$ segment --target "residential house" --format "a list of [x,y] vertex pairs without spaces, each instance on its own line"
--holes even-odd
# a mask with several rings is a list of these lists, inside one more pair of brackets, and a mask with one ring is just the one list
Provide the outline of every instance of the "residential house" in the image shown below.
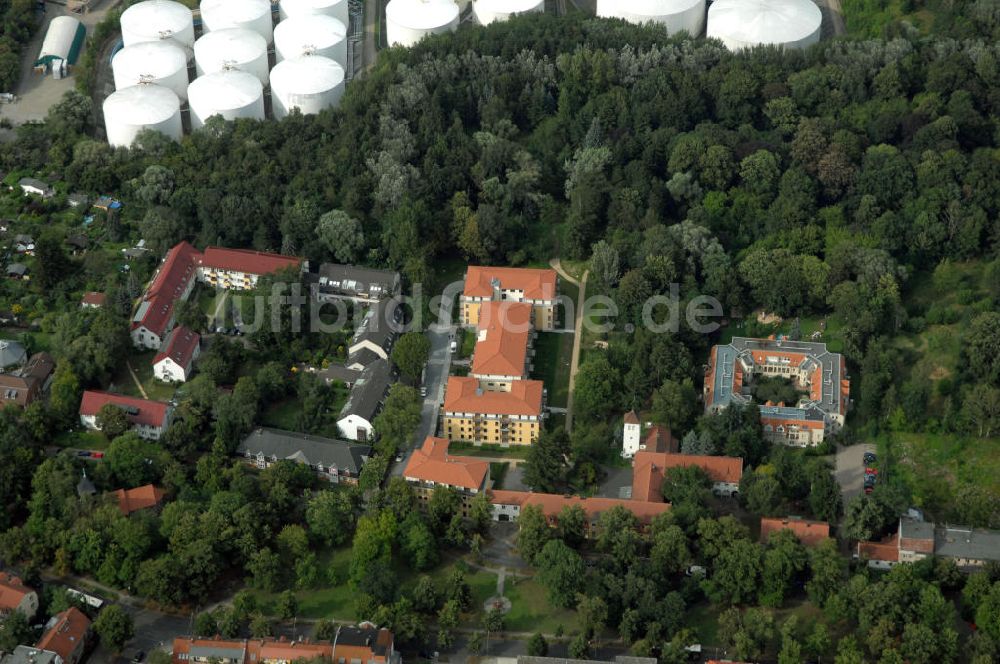
[[50,386],[54,369],[54,360],[48,353],[40,352],[31,356],[25,364],[11,373],[0,373],[0,406],[15,404],[23,408],[28,406],[44,394]]
[[476,444],[497,444],[503,446],[532,444],[539,436],[544,418],[545,392],[542,381],[532,380],[514,380],[506,391],[485,391],[475,377],[450,376],[447,383],[444,404],[444,434],[449,440],[472,442]]
[[373,438],[373,423],[382,406],[391,381],[391,373],[389,363],[386,359],[377,359],[365,368],[361,377],[357,380],[352,388],[348,399],[340,412],[337,424],[344,437],[351,440],[364,442]]
[[363,466],[371,456],[372,450],[371,446],[307,434],[262,427],[258,427],[245,438],[237,448],[236,453],[258,468],[264,469],[281,460],[288,460],[309,466],[322,478],[334,483],[357,484]]
[[28,266],[22,263],[14,262],[7,265],[6,271],[6,275],[9,279],[26,281],[30,279],[30,270]]
[[24,345],[18,342],[4,339],[0,341],[0,369],[5,370],[13,366],[22,367],[25,363],[27,359],[27,354]]
[[427,504],[435,488],[442,487],[456,490],[462,499],[462,515],[467,516],[473,498],[486,490],[490,483],[490,467],[487,461],[471,457],[449,455],[449,441],[443,438],[427,437],[422,446],[413,451],[403,472],[403,477],[411,486],[422,505]]
[[192,375],[194,362],[200,354],[200,335],[184,326],[177,326],[168,334],[166,346],[153,359],[154,377],[164,382],[185,382]]
[[24,195],[33,195],[40,196],[44,198],[49,198],[53,196],[54,192],[48,183],[35,178],[26,177],[19,180],[18,184]]
[[119,489],[114,492],[121,512],[124,516],[128,516],[135,512],[148,509],[160,509],[165,495],[164,490],[151,484],[130,489]]
[[79,256],[85,254],[91,244],[85,235],[75,234],[67,237],[64,242],[68,251],[74,256]]
[[0,664],[62,664],[61,658],[54,652],[42,650],[32,646],[17,645],[12,652],[7,654],[0,660]]
[[186,300],[193,289],[197,279],[196,257],[200,254],[193,246],[186,242],[181,242],[170,249],[146,291],[133,317],[131,333],[133,344],[139,348],[158,350],[175,323],[174,314],[174,305],[179,300]]
[[158,440],[169,425],[172,414],[172,408],[168,403],[132,397],[100,391],[86,390],[83,395],[79,411],[81,424],[89,429],[99,430],[96,418],[102,406],[109,404],[116,405],[124,410],[128,419],[132,424],[132,428],[141,437],[152,440]]
[[897,532],[879,542],[857,542],[855,557],[868,561],[869,566],[880,569],[886,569],[900,562],[915,562],[930,556],[936,556],[953,560],[960,569],[973,572],[991,562],[1000,562],[1000,531],[960,526],[938,526],[932,523],[901,516]]
[[25,585],[20,578],[8,572],[0,572],[0,620],[16,610],[25,616],[29,621],[33,619],[37,612],[39,605],[38,595],[35,590]]
[[400,290],[400,276],[398,272],[344,264],[322,263],[315,275],[310,274],[310,280],[314,287],[315,296],[320,303],[341,300],[370,304],[397,295]]
[[388,360],[396,337],[401,328],[400,324],[402,311],[397,300],[393,298],[380,300],[374,303],[369,309],[354,334],[348,348],[347,368],[362,371],[378,359]]
[[43,635],[36,645],[38,649],[54,653],[59,656],[64,664],[78,664],[82,659],[90,633],[91,621],[85,614],[75,607],[70,608],[55,615],[47,623]]
[[314,374],[327,385],[332,384],[337,382],[342,383],[350,389],[363,374],[363,370],[351,369],[341,364],[333,363],[325,367],[319,368],[315,367],[303,366],[301,370]]
[[33,256],[35,252],[35,241],[32,236],[25,234],[17,234],[13,239],[12,249],[19,254],[29,255]]
[[181,242],[169,250],[146,292],[133,318],[131,336],[135,347],[159,350],[175,325],[174,308],[176,301],[188,298],[196,282],[202,282],[214,287],[233,290],[247,290],[255,287],[259,277],[287,269],[302,269],[303,261],[298,258],[249,250],[208,247],[202,253],[187,242]]
[[297,661],[327,660],[336,664],[399,664],[401,660],[394,648],[394,637],[392,632],[385,628],[380,629],[369,623],[363,623],[358,626],[340,626],[332,641],[288,640],[284,637],[276,639],[272,637],[244,639],[233,639],[190,637],[176,637],[173,642],[172,655],[174,664],[209,664],[290,664]]
[[737,496],[743,470],[741,458],[732,457],[692,455],[646,451],[641,451],[636,454],[633,464],[633,498],[637,490],[635,479],[641,468],[644,479],[647,474],[652,474],[648,480],[642,479],[640,491],[656,491],[662,483],[662,478],[667,469],[677,467],[697,466],[704,471],[712,482],[713,493],[718,496]]
[[625,414],[623,425],[623,446],[621,456],[627,459],[634,458],[637,452],[644,451],[677,453],[679,449],[678,441],[673,436],[669,428],[656,425],[649,426],[644,439],[642,435],[642,427],[638,416],[633,409]]
[[530,304],[515,302],[492,302],[484,302],[480,307],[475,344],[470,374],[479,381],[480,388],[490,391],[508,391],[513,382],[526,379],[531,369],[531,347],[534,336],[531,322],[532,310]]
[[830,539],[830,526],[828,522],[814,521],[795,517],[777,518],[766,518],[761,518],[760,527],[760,541],[765,544],[774,533],[785,530],[792,532],[803,545],[810,547],[818,546],[822,542]]
[[67,204],[72,208],[86,208],[89,203],[89,198],[86,194],[80,193],[72,193],[67,196]]
[[106,295],[103,293],[90,291],[85,293],[81,300],[81,308],[102,308],[106,303]]
[[465,286],[460,298],[460,321],[463,326],[476,327],[479,322],[480,309],[483,303],[491,301],[507,301],[528,303],[532,306],[534,327],[540,330],[553,330],[556,324],[557,289],[558,279],[556,272],[550,269],[469,266],[465,278]]
[[198,271],[198,280],[208,284],[229,290],[251,290],[255,288],[260,277],[288,270],[301,270],[304,265],[303,259],[283,255],[244,249],[234,249],[209,246],[201,253],[195,255]]
[[789,379],[802,393],[796,405],[767,403],[758,406],[765,436],[772,442],[802,447],[817,446],[830,434],[842,429],[850,401],[849,394],[850,386],[843,357],[837,353],[829,352],[823,343],[770,338],[766,339],[734,337],[730,343],[713,347],[704,381],[704,401],[707,412],[717,412],[731,404],[749,404],[753,401],[752,387],[755,377],[781,377]]
[[558,518],[563,509],[568,507],[579,506],[587,516],[586,529],[588,536],[598,524],[601,514],[617,507],[623,508],[634,514],[641,528],[646,529],[655,517],[669,510],[671,506],[667,503],[628,499],[596,497],[584,498],[579,496],[503,490],[490,490],[489,495],[493,510],[493,520],[498,521],[517,521],[523,509],[529,506],[538,506],[551,527],[558,527]]

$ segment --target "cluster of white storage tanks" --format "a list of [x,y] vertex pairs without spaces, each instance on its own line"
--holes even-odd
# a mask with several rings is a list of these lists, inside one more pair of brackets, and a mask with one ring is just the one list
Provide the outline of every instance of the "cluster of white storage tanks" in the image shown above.
[[[280,119],[297,109],[304,114],[316,113],[340,103],[346,82],[348,0],[281,0],[280,23],[273,26],[270,0],[203,0],[201,6],[203,34],[196,42],[192,11],[174,0],[145,0],[126,9],[121,19],[124,46],[112,60],[116,91],[105,100],[103,107],[108,140],[112,146],[130,147],[142,129],[156,130],[177,141],[182,135],[181,102],[189,102],[191,129],[199,129],[214,114],[229,120],[241,118],[265,119],[264,90],[270,84],[274,117]],[[268,45],[274,41],[277,65],[269,72]],[[197,78],[189,83],[188,70],[193,57]]]

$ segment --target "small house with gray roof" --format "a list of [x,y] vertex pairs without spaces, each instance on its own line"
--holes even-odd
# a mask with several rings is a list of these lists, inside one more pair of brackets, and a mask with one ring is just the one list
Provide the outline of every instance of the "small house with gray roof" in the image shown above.
[[369,304],[397,295],[400,288],[400,276],[398,272],[345,264],[324,263],[319,266],[317,274],[309,274],[309,278],[314,286],[314,295],[319,302],[342,300]]
[[348,359],[346,363],[347,368],[362,370],[380,358],[385,360],[389,359],[393,344],[401,327],[402,311],[397,298],[379,300],[370,307],[363,320],[355,331],[348,349]]
[[348,400],[340,412],[337,424],[343,436],[350,440],[361,441],[371,440],[373,436],[373,421],[381,408],[392,378],[388,360],[380,358],[371,363],[353,385]]

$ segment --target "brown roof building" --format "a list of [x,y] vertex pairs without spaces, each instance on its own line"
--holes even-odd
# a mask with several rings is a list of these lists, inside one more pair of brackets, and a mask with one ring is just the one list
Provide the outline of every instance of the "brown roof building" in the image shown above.
[[35,590],[25,585],[20,578],[7,572],[0,572],[0,618],[18,610],[30,620],[34,617],[38,609],[38,597]]
[[481,306],[477,330],[477,338],[471,368],[472,375],[484,381],[495,380],[509,381],[526,378],[528,373],[528,361],[532,330],[531,318],[532,310],[530,304],[502,301],[485,303]]
[[463,512],[467,514],[473,498],[489,487],[489,462],[470,457],[453,456],[448,453],[450,441],[442,438],[428,437],[420,448],[414,450],[403,472],[403,477],[410,484],[421,503],[425,504],[429,501],[434,489],[440,486],[456,489],[462,497]]
[[278,638],[231,639],[191,637],[178,637],[174,639],[172,652],[174,664],[180,664],[217,662],[221,664],[288,664],[296,661],[320,659],[347,664],[355,663],[368,664],[398,664],[400,659],[394,648],[393,633],[385,628],[379,629],[367,622],[359,626],[342,626],[332,641],[288,640],[284,637]]
[[762,542],[766,542],[772,534],[784,530],[792,531],[803,545],[813,547],[830,538],[830,525],[826,522],[787,517],[789,518],[762,518],[760,525],[760,538]]
[[49,385],[54,368],[54,360],[48,353],[40,352],[31,356],[23,367],[9,374],[0,374],[0,405],[15,404],[23,408],[29,405],[42,395]]
[[158,508],[162,503],[165,494],[163,490],[151,484],[131,489],[119,489],[114,492],[119,504],[119,508],[123,515],[127,516],[137,511],[154,508]]
[[64,664],[77,664],[82,658],[90,631],[91,620],[76,607],[72,607],[51,618],[42,637],[35,646],[39,649],[54,652],[62,658]]

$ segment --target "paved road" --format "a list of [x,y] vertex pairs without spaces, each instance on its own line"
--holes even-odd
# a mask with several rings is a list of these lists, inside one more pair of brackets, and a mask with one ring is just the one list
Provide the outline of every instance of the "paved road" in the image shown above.
[[858,444],[848,447],[839,447],[836,454],[835,471],[835,478],[841,487],[843,499],[845,503],[862,491],[864,479],[864,469],[863,456],[866,451],[877,452],[874,444]]
[[[420,445],[426,437],[436,435],[438,427],[439,415],[452,360],[450,345],[456,328],[451,322],[455,297],[464,287],[464,281],[458,281],[448,284],[443,292],[436,322],[429,325],[425,333],[432,344],[426,370],[425,383],[427,394],[422,405],[421,424],[412,443],[414,447]],[[412,452],[412,448],[406,450],[402,462],[393,464],[391,476],[401,476]]]
[[362,61],[360,69],[366,71],[374,66],[377,60],[376,27],[380,4],[379,0],[365,0],[364,7],[363,21],[364,25],[364,34],[362,42]]

